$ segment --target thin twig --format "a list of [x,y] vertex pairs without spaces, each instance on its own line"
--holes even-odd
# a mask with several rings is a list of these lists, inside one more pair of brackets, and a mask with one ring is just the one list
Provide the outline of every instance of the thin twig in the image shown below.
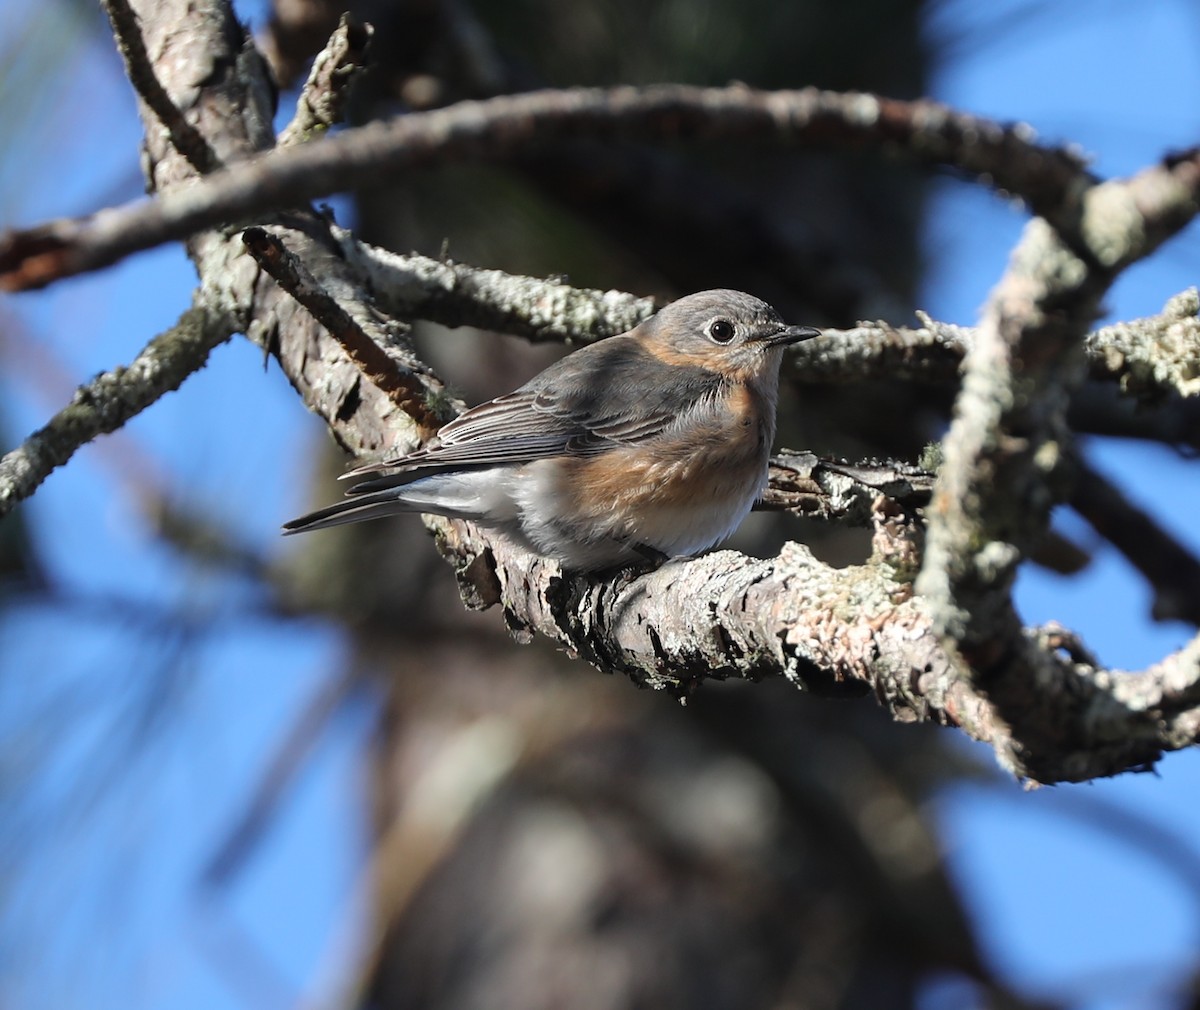
[[[279,238],[260,228],[249,228],[243,234],[243,242],[247,250],[272,277],[317,319],[338,342],[365,376],[386,394],[429,435],[450,418],[442,410],[430,408],[428,388],[385,351],[384,344],[394,342],[394,335],[388,331],[388,322],[381,317],[372,321],[354,317],[335,297],[325,290],[298,257],[291,254]],[[364,330],[368,325],[374,332],[369,334]]]
[[1200,562],[1185,545],[1167,531],[1148,513],[1129,500],[1119,487],[1079,458],[1075,464],[1075,485],[1068,502],[1095,530],[1116,547],[1146,579],[1154,591],[1153,616],[1159,620],[1184,620],[1200,628]]
[[202,367],[211,351],[235,332],[236,326],[229,316],[199,304],[185,312],[174,326],[153,338],[130,365],[105,372],[78,388],[71,403],[57,413],[45,426],[28,437],[24,443],[0,459],[0,517],[10,511],[17,502],[29,496],[55,468],[67,462],[76,451],[97,436],[114,431],[165,394],[179,387],[187,377]]
[[1155,397],[1153,409],[1145,409],[1143,404],[1123,395],[1113,382],[1092,381],[1083,387],[1072,397],[1068,417],[1073,431],[1116,437],[1140,439],[1161,442],[1188,458],[1200,457],[1200,396],[1188,399]]
[[308,78],[298,98],[295,116],[279,135],[277,143],[281,148],[312,140],[342,121],[347,101],[367,62],[373,30],[370,25],[361,23],[345,12],[336,29],[323,49],[315,58]]
[[485,269],[414,254],[400,255],[357,241],[351,233],[334,227],[333,232],[348,263],[365,273],[381,309],[398,318],[407,320],[424,319],[449,327],[470,326],[521,336],[533,342],[586,343],[629,330],[662,307],[655,300],[613,290],[605,291],[575,287],[560,279],[544,279]]

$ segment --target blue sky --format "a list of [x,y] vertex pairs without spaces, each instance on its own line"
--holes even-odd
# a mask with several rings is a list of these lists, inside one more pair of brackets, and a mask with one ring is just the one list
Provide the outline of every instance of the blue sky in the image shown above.
[[[303,510],[311,455],[325,436],[283,380],[242,340],[217,349],[208,368],[119,434],[84,450],[38,492],[29,517],[56,581],[83,595],[141,599],[164,620],[115,624],[108,611],[23,610],[0,623],[0,798],[13,832],[0,842],[0,871],[9,899],[0,918],[0,991],[9,1005],[273,1007],[337,989],[339,953],[354,941],[361,904],[356,885],[366,839],[358,822],[361,751],[370,727],[370,704],[352,704],[317,738],[264,841],[225,890],[207,890],[199,875],[251,796],[262,761],[339,668],[338,633],[317,623],[243,619],[260,603],[252,586],[187,572],[146,534],[131,488],[167,474],[250,543],[276,552],[278,521]],[[1170,1006],[1165,994],[1199,951],[1200,754],[1168,756],[1157,774],[1049,790],[963,788],[936,802],[955,870],[995,967],[1031,993],[1087,995],[1089,1008]],[[966,39],[933,80],[934,96],[973,112],[1032,123],[1045,138],[1080,143],[1103,174],[1130,173],[1168,150],[1200,141],[1200,16],[1185,2],[1045,3],[1046,13],[1010,24],[1004,14],[1031,6],[1011,0],[984,5],[947,2],[929,31]],[[114,55],[87,43],[58,2],[38,5],[43,43],[70,50],[74,74],[32,111],[22,159],[0,159],[0,200],[5,226],[76,213],[137,194],[139,127]],[[180,249],[146,253],[111,270],[0,304],[7,342],[41,346],[33,383],[5,383],[0,421],[11,438],[33,429],[88,375],[128,359],[186,305],[194,275]],[[1064,518],[1064,529],[1100,550],[1086,576],[1067,581],[1030,569],[1018,585],[1022,610],[1030,622],[1052,618],[1078,629],[1106,662],[1137,669],[1188,640],[1186,626],[1151,624],[1139,578],[1082,526]],[[931,271],[919,307],[948,322],[972,322],[1026,219],[1022,211],[972,185],[940,181],[924,240]],[[1200,470],[1153,446],[1108,440],[1091,445],[1096,462],[1196,550]],[[1194,229],[1120,280],[1108,302],[1112,319],[1149,314],[1200,276]],[[106,746],[133,727],[143,744],[135,773],[103,793]],[[1100,825],[1113,809],[1180,841],[1183,854],[1166,856],[1144,826],[1120,836]],[[165,697],[145,698],[146,664],[162,663]],[[24,21],[26,5],[0,0],[0,27]],[[115,894],[125,915],[106,929]],[[78,813],[92,786],[103,799]]]

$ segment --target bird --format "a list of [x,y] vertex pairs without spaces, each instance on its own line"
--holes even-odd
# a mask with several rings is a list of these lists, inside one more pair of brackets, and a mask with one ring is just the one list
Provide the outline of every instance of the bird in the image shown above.
[[411,511],[473,521],[574,572],[588,572],[700,554],[731,536],[765,489],[775,429],[779,372],[785,346],[820,335],[816,327],[787,325],[773,306],[745,292],[717,288],[681,297],[628,331],[574,350],[510,393],[471,408],[442,427],[428,444],[410,453],[357,468],[342,476],[356,480],[344,500],[284,524],[285,536]]

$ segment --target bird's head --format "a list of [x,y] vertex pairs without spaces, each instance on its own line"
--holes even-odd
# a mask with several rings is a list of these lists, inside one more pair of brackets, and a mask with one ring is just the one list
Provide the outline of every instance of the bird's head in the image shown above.
[[704,368],[744,382],[777,374],[784,346],[817,336],[821,333],[814,327],[786,325],[777,311],[765,301],[740,291],[720,289],[692,294],[673,302],[638,327],[636,334],[654,355],[670,363]]

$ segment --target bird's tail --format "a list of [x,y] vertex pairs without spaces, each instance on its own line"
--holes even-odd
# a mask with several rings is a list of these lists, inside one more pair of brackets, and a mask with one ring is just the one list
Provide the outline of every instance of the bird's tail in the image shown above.
[[393,474],[362,481],[349,489],[345,500],[307,514],[283,525],[284,535],[311,531],[403,513],[428,513],[463,519],[479,519],[490,511],[484,497],[497,485],[494,478],[475,471],[440,473],[421,475],[410,472]]
[[288,535],[333,527],[407,512],[422,511],[398,496],[398,490],[394,489],[351,498],[312,512],[283,524],[283,534]]

